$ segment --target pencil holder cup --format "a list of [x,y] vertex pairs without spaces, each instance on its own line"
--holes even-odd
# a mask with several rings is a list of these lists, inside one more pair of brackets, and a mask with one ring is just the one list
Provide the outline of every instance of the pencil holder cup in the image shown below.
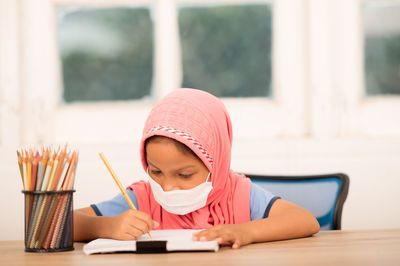
[[23,190],[25,197],[25,251],[30,252],[57,252],[73,250],[73,193],[76,190],[52,191],[31,191]]

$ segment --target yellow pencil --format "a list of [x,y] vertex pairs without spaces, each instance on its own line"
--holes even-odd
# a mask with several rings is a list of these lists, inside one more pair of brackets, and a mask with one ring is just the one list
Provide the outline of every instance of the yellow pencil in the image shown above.
[[32,151],[30,151],[28,155],[27,153],[27,170],[26,168],[27,174],[27,185],[26,183],[27,188],[25,189],[30,190],[31,190],[31,186],[32,178],[31,180],[32,174]]
[[59,161],[60,152],[59,151],[55,157],[51,170],[46,190],[50,191],[53,190],[54,179],[55,174]]
[[[131,208],[131,209],[136,210],[137,210],[126,191],[117,177],[115,173],[108,162],[103,153],[99,153],[99,155],[103,161],[119,188],[123,195],[126,200]],[[148,232],[149,237],[152,238],[150,232]]]
[[17,151],[18,163],[21,177],[22,179],[23,187],[25,188],[24,180],[23,169],[23,165],[22,167],[23,162],[22,158],[18,150]]
[[28,190],[27,172],[27,159],[23,154],[22,164],[23,168],[24,188],[26,190]]

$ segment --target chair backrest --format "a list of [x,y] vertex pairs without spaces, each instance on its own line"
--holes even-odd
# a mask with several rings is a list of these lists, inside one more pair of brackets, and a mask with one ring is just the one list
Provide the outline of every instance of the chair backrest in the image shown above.
[[296,204],[308,210],[314,214],[318,221],[322,230],[337,230],[341,229],[341,221],[342,209],[348,193],[349,185],[349,178],[346,174],[340,173],[317,175],[303,176],[279,176],[246,174],[252,181],[277,196],[279,196],[283,199]]

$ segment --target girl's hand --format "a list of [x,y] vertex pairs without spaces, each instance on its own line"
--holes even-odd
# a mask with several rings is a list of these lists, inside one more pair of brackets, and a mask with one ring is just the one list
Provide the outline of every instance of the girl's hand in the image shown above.
[[198,232],[193,235],[193,241],[205,241],[216,240],[219,244],[232,246],[233,249],[237,249],[242,246],[252,243],[252,239],[251,238],[250,233],[246,228],[246,224],[231,224],[227,225],[220,225]]
[[152,220],[150,216],[147,213],[131,209],[121,214],[110,218],[110,223],[107,223],[108,227],[106,230],[108,230],[108,234],[110,238],[121,240],[133,240],[142,235],[149,232],[150,230],[159,226],[158,222]]

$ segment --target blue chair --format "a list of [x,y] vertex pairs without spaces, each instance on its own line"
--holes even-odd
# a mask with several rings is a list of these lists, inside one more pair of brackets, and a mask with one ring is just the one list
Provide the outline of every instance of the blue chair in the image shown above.
[[335,173],[333,174],[302,176],[279,176],[246,174],[254,183],[287,201],[294,203],[312,212],[319,222],[321,230],[341,230],[341,224],[342,209],[348,193],[349,185],[349,177],[342,173]]

